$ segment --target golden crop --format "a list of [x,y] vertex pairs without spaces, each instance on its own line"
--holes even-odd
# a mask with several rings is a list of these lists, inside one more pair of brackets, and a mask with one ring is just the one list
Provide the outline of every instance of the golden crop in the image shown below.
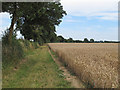
[[118,87],[119,83],[118,85],[118,44],[110,43],[48,43],[49,47],[59,56],[60,60],[61,60],[68,65],[69,68],[76,73],[83,82],[91,84],[93,87],[102,88],[114,88]]

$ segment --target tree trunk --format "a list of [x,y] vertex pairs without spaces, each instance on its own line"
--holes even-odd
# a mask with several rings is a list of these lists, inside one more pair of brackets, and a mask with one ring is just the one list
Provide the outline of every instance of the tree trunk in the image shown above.
[[9,30],[9,35],[8,39],[11,44],[12,34],[13,36],[14,25],[16,21],[16,7],[16,3],[14,3],[14,8],[15,10],[14,10],[12,18],[11,23]]

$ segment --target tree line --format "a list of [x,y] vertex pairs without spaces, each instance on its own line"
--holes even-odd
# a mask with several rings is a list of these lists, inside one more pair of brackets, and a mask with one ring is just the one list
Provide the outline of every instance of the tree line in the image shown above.
[[120,43],[120,42],[114,41],[101,41],[103,40],[99,41],[96,41],[93,39],[88,40],[87,38],[84,38],[83,42],[82,40],[73,40],[72,38],[66,39],[62,36],[58,36],[56,41],[54,42],[58,42],[59,44],[59,42],[66,43]]

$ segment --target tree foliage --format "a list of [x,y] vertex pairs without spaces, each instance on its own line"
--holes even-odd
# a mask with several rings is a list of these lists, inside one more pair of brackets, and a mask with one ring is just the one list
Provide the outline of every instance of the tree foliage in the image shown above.
[[73,42],[73,40],[74,39],[70,38],[66,41],[69,42]]
[[3,2],[2,5],[2,12],[8,12],[11,16],[10,15],[11,20],[11,24],[9,28],[9,33],[8,40],[11,42],[12,37],[14,28],[14,25],[21,15],[22,13],[19,12],[19,11],[21,7],[19,5],[24,3],[10,2]]
[[86,38],[84,38],[84,42],[87,43],[90,41]]
[[90,39],[90,42],[93,43],[94,43],[94,39]]
[[58,36],[57,38],[57,42],[65,42],[65,40],[62,36]]
[[[61,20],[61,19],[65,14],[66,16],[66,12],[63,9],[63,8],[60,3],[56,2],[52,3],[54,2],[45,3],[47,2],[43,2],[41,3],[32,3],[32,4],[34,8],[31,10],[34,12],[29,13],[29,11],[24,13],[25,15],[27,15],[23,17],[24,18],[20,20],[22,21],[17,23],[20,23],[17,27],[25,37],[25,38],[29,40],[30,39],[35,39],[33,40],[38,41],[40,39],[41,39],[45,42],[49,42],[55,40],[52,38],[56,38],[55,31],[56,33],[55,26],[60,24]],[[25,32],[29,32],[29,34],[28,34]],[[31,13],[34,13],[34,15],[32,14]],[[24,23],[21,22],[25,21],[24,22]],[[25,17],[28,16],[30,17]],[[36,9],[37,8],[39,9]]]
[[16,24],[16,30],[20,30],[21,34],[26,38],[24,39],[29,39],[27,40],[33,39],[35,41],[40,41],[41,43],[48,42],[52,42],[56,40],[56,33],[55,35],[56,30],[55,27],[60,24],[62,20],[61,20],[64,15],[66,15],[66,13],[63,9],[63,7],[60,2],[36,2],[32,3],[28,2],[20,3],[22,2],[17,3],[19,2],[14,3],[12,2],[6,3],[7,2],[3,3],[3,12],[7,12],[11,14],[11,27],[13,27],[8,30],[13,33],[13,29],[15,22]]

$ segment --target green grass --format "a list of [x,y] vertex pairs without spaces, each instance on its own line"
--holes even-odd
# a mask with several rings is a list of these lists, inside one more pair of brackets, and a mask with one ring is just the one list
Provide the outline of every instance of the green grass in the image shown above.
[[71,87],[70,83],[66,81],[64,75],[63,75],[61,70],[59,70],[58,66],[56,64],[53,60],[48,51],[47,47],[43,46],[45,47],[41,47],[37,49],[31,50],[28,51],[25,55],[26,55],[25,59],[25,63],[24,61],[23,63],[18,65],[16,70],[13,69],[13,67],[10,67],[3,70],[3,74],[2,85],[3,88],[69,88]]

